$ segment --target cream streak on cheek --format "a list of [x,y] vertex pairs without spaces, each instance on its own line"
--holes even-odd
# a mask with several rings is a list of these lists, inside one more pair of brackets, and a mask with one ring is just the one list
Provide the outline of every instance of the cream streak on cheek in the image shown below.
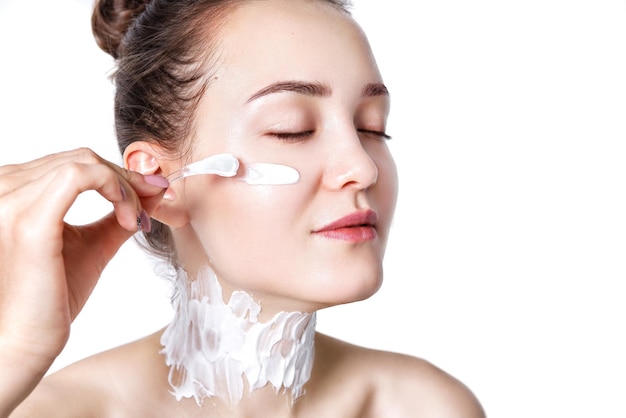
[[206,175],[210,174],[242,180],[251,185],[284,185],[297,183],[300,179],[300,175],[298,171],[291,167],[283,165],[270,163],[246,163],[242,175],[237,175],[240,165],[239,160],[232,154],[225,153],[212,155],[203,159],[187,165],[168,176],[168,180],[171,182],[187,177],[197,175]]
[[249,164],[246,164],[246,173],[243,180],[252,185],[284,185],[297,183],[300,179],[300,174],[296,169],[283,165],[267,163],[253,163]]

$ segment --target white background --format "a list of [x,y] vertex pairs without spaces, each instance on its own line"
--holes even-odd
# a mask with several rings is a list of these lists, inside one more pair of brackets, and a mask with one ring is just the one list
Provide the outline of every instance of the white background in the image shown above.
[[[626,417],[626,361],[624,283],[626,272],[626,6],[623,0],[429,0],[395,1],[355,0],[354,14],[368,33],[392,96],[391,145],[400,170],[401,192],[386,263],[386,279],[381,291],[369,300],[320,312],[318,329],[358,344],[424,357],[465,382],[480,398],[490,417]],[[87,145],[112,161],[119,161],[112,125],[112,86],[107,77],[113,63],[96,47],[90,32],[90,1],[0,0],[0,164],[23,161],[56,151]],[[96,352],[140,337],[165,325],[170,317],[167,283],[155,276],[149,261],[131,242],[122,248],[74,326],[72,337],[54,369]],[[74,222],[87,222],[110,208],[89,193],[67,217]]]

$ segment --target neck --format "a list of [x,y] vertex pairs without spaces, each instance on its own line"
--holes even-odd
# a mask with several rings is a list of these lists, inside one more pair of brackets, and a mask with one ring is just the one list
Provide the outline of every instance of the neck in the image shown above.
[[208,266],[200,270],[195,280],[190,280],[184,272],[180,273],[176,283],[175,316],[161,338],[162,351],[170,368],[169,379],[173,395],[178,399],[194,397],[199,406],[205,397],[216,397],[232,404],[237,403],[242,399],[245,389],[249,392],[271,385],[276,393],[289,393],[292,402],[303,394],[304,386],[310,376],[314,357],[315,313],[279,312],[270,321],[263,323],[258,321],[261,307],[250,295],[242,291],[233,292],[228,303],[224,301],[221,287],[213,271]]

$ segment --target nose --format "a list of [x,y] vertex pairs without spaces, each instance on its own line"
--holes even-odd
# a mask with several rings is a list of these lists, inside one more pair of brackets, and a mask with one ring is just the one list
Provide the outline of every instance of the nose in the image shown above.
[[366,189],[376,183],[378,176],[378,167],[355,131],[349,141],[340,141],[343,145],[330,150],[328,159],[328,163],[324,171],[323,181],[329,189],[336,190],[347,188]]

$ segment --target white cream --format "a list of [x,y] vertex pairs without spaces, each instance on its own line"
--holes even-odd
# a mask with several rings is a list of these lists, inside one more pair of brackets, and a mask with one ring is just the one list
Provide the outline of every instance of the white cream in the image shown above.
[[283,165],[270,163],[250,163],[246,164],[243,175],[235,177],[239,168],[239,160],[232,154],[225,153],[223,154],[216,154],[190,164],[172,173],[167,177],[170,183],[180,179],[194,175],[207,174],[212,174],[224,177],[232,177],[242,180],[251,185],[279,185],[294,184],[298,182],[300,178],[299,172],[295,169],[291,167]]
[[310,379],[314,356],[316,313],[280,312],[267,323],[257,322],[261,307],[247,292],[235,291],[227,304],[224,300],[221,287],[213,271],[208,266],[201,270],[196,279],[190,281],[184,271],[177,277],[175,307],[175,317],[161,337],[162,351],[170,368],[169,381],[176,400],[193,397],[200,406],[204,397],[217,397],[227,402],[235,403],[242,399],[246,380],[250,392],[271,383],[276,392],[290,390],[292,402],[304,393],[304,384]]
[[225,177],[232,177],[236,175],[239,167],[239,160],[232,154],[225,153],[223,154],[216,154],[187,165],[176,171],[171,173],[167,177],[170,183],[180,179],[194,175],[203,174],[213,174]]
[[300,178],[299,172],[294,168],[283,165],[268,163],[251,163],[246,165],[246,172],[243,178],[243,180],[252,185],[279,185],[294,184],[298,182]]

